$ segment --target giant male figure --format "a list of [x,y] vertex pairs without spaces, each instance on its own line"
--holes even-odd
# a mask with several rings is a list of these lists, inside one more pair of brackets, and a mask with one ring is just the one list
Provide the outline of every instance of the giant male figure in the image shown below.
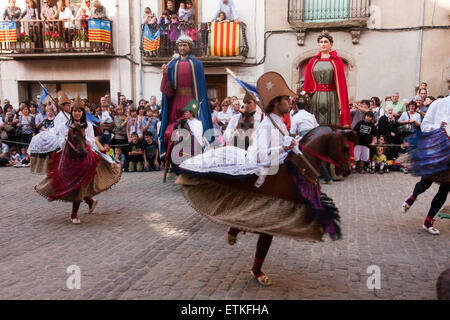
[[177,43],[179,56],[175,58],[167,65],[162,65],[163,73],[163,78],[161,83],[162,101],[162,113],[161,128],[159,137],[161,144],[161,159],[166,158],[166,152],[170,157],[170,150],[167,150],[173,131],[178,121],[184,117],[184,111],[182,110],[193,98],[200,102],[200,111],[197,118],[202,122],[203,128],[203,132],[213,127],[205,78],[203,66],[202,62],[194,58],[191,54],[193,45],[193,40],[189,37],[183,36],[178,39]]

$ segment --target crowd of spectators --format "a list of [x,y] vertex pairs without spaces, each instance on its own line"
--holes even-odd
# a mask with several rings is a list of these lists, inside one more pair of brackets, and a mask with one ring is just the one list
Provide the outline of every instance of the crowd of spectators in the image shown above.
[[[158,18],[149,7],[145,7],[142,23],[149,25],[151,31],[154,35],[159,29],[161,35],[160,42],[160,50],[150,53],[155,56],[169,56],[176,53],[176,42],[180,36],[187,36],[191,37],[194,43],[193,54],[197,56],[206,56],[207,54],[210,27],[210,23],[201,23],[199,26],[196,22],[195,12],[192,0],[187,0],[179,4],[177,9],[174,1],[168,0],[165,9]],[[219,0],[218,10],[215,14],[211,22],[239,21],[236,9],[232,0]]]

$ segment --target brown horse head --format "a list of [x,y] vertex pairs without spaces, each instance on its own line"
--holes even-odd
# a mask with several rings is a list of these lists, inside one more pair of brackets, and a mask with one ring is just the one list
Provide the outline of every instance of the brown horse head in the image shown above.
[[72,159],[81,159],[87,156],[87,150],[85,136],[84,131],[78,123],[72,123],[69,128],[68,137],[68,152]]
[[347,177],[351,172],[350,165],[350,147],[349,143],[357,143],[357,134],[352,130],[347,128],[324,126],[320,126],[307,133],[300,142],[300,148],[308,159],[312,162],[314,166],[318,169],[322,161],[325,161],[335,165],[336,167],[337,174],[342,174]]

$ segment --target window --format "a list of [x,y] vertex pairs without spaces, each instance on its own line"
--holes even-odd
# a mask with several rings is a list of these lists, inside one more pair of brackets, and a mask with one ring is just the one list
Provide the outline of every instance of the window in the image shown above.
[[370,0],[288,0],[288,19],[290,23],[302,23],[306,26],[310,23],[332,23],[341,21],[366,20],[369,16]]

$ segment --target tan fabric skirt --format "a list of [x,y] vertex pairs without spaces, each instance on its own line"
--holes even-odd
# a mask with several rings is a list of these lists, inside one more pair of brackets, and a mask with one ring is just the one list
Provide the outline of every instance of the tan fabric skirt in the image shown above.
[[280,236],[285,236],[303,240],[319,241],[323,238],[324,231],[320,224],[309,217],[306,206],[300,202],[269,197],[253,193],[242,192],[228,186],[219,184],[205,178],[193,178],[186,175],[181,175],[176,179],[175,184],[182,185],[183,194],[190,205],[201,215],[216,223],[237,228],[245,231]]
[[34,174],[40,174],[45,175],[47,172],[47,166],[50,159],[50,156],[39,156],[31,155],[30,159],[31,167],[30,165],[31,173]]
[[[92,197],[102,192],[111,188],[115,184],[119,182],[122,172],[121,167],[116,166],[109,163],[105,160],[101,158],[99,161],[94,178],[89,184],[84,185],[59,199],[60,201],[71,202],[83,201],[87,197]],[[39,194],[47,199],[51,197],[54,193],[50,180],[46,176],[43,181],[34,188]]]

